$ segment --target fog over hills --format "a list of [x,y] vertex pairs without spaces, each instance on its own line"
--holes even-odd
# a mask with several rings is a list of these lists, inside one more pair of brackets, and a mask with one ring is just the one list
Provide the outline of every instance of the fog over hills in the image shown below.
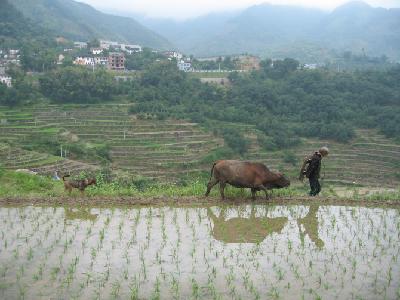
[[400,8],[374,8],[363,2],[350,2],[330,12],[317,9],[295,6],[266,4],[256,5],[243,10],[215,13],[184,21],[177,21],[170,19],[153,19],[116,11],[111,14],[101,12],[86,4],[70,0],[8,0],[28,21],[51,33],[75,40],[84,40],[99,38],[129,42],[157,49],[177,49],[189,55],[202,56],[230,55],[246,53],[275,58],[291,57],[306,62],[322,62],[339,53],[350,51],[359,55],[378,56],[385,55],[394,60],[400,60]]
[[332,49],[338,52],[349,51],[356,53],[377,56],[386,55],[393,59],[400,59],[400,9],[396,8],[387,9],[383,8],[374,8],[363,2],[351,2],[337,8],[331,12],[310,8],[291,6],[264,4],[253,6],[239,12],[231,13],[217,13],[181,22],[169,20],[141,18],[141,22],[153,30],[164,36],[177,46],[181,51],[198,56],[206,56],[230,54],[249,53],[265,56],[283,57],[290,56],[308,61],[323,60]]

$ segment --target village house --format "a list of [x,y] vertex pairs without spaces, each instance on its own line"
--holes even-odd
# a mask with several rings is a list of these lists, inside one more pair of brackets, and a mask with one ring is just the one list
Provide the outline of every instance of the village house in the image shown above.
[[103,51],[103,49],[101,48],[91,48],[91,53],[94,55],[100,55]]
[[113,41],[101,40],[100,41],[100,48],[103,49],[110,50],[108,49],[120,50],[125,52],[129,54],[138,53],[138,52],[142,52],[142,48],[140,45],[128,44],[121,43]]
[[59,65],[63,64],[63,62],[65,58],[65,56],[63,54],[59,54],[58,57],[57,64]]
[[19,49],[10,49],[9,52],[9,58],[14,59],[14,58],[18,58],[19,56],[19,51],[20,53]]
[[7,51],[6,50],[2,50],[1,52],[0,59],[0,65],[5,66],[6,66],[10,64],[20,65],[20,50],[18,49],[11,49]]
[[142,52],[142,47],[138,45],[133,45],[121,44],[121,49],[127,53],[130,54]]
[[8,87],[12,87],[12,77],[4,75],[0,75],[0,83],[4,84]]
[[180,71],[189,72],[193,70],[192,66],[190,61],[180,60],[177,62],[177,66]]
[[59,44],[64,44],[68,43],[68,40],[66,38],[59,36],[55,38],[56,42]]
[[183,57],[184,56],[180,53],[176,51],[165,51],[161,53],[163,54],[163,55],[170,59],[177,59],[178,61],[182,59]]
[[114,70],[121,71],[125,70],[125,57],[123,53],[116,52],[112,52],[109,54],[108,61],[108,67],[110,70]]
[[87,44],[86,42],[82,42],[76,41],[78,42],[74,42],[74,47],[76,48],[83,49],[87,48]]
[[237,59],[238,62],[237,63],[240,69],[241,70],[246,71],[259,70],[260,68],[260,64],[261,60],[259,57],[247,55],[240,55],[242,56],[233,57],[233,59]]
[[73,64],[78,65],[93,66],[95,64],[94,59],[95,58],[89,57],[76,57],[73,63]]
[[95,65],[104,65],[104,66],[108,65],[108,57],[94,57],[94,61]]
[[318,64],[314,63],[310,63],[312,64],[304,64],[303,68],[305,69],[314,70],[318,68]]
[[91,67],[103,65],[101,66],[107,66],[109,61],[108,57],[76,57],[73,63],[74,64],[76,65],[91,66]]
[[100,45],[101,50],[102,49],[109,50],[110,48],[114,48],[118,46],[119,44],[120,43],[113,41],[101,40],[99,41]]

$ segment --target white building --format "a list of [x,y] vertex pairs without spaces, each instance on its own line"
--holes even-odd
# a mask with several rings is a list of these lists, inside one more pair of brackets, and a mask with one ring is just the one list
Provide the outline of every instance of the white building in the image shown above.
[[317,69],[318,65],[314,63],[315,64],[304,64],[304,69],[314,70]]
[[98,65],[102,65],[107,66],[108,64],[108,57],[76,57],[73,63],[76,65],[93,66]]
[[178,61],[182,59],[183,57],[184,56],[180,53],[176,51],[166,51],[162,53],[169,58],[174,58],[178,60]]
[[66,57],[62,54],[59,54],[57,64],[60,65],[62,64],[65,58]]
[[9,53],[10,58],[15,58],[19,57],[19,50],[17,49],[11,49],[10,48]]
[[8,76],[2,75],[0,75],[0,81],[1,83],[6,85],[8,87],[12,87],[12,78]]
[[98,55],[102,53],[103,51],[103,49],[101,48],[92,48],[91,51],[93,55]]
[[108,57],[94,57],[94,64],[97,65],[108,65]]
[[178,61],[177,66],[180,71],[182,71],[187,72],[192,71],[192,67],[191,63],[183,60],[179,60],[181,61]]
[[94,66],[95,62],[94,63],[94,58],[90,57],[76,57],[73,63],[77,65],[83,65],[90,66]]
[[74,47],[77,48],[82,49],[87,48],[87,43],[85,42],[74,42]]
[[142,47],[139,45],[135,45],[121,44],[121,49],[129,54],[137,53],[142,52]]
[[100,48],[103,49],[110,50],[110,48],[116,50],[114,49],[119,49],[126,52],[130,54],[141,52],[142,52],[142,48],[140,45],[128,44],[120,43],[115,41],[101,40],[100,41]]
[[100,45],[100,48],[103,49],[109,50],[111,46],[112,47],[114,48],[119,46],[119,43],[114,41],[102,40],[99,41]]

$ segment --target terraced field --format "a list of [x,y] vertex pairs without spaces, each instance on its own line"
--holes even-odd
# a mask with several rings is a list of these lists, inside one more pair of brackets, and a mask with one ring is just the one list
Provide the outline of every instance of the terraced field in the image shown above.
[[[0,108],[0,159],[5,168],[13,169],[28,168],[43,174],[52,174],[56,169],[63,173],[78,173],[82,171],[93,171],[101,167],[99,162],[94,159],[87,161],[77,161],[68,156],[67,147],[67,158],[51,155],[60,153],[60,149],[49,149],[47,154],[26,150],[36,137],[47,136],[59,141],[80,142],[90,145],[106,144],[110,147],[111,169],[116,174],[125,172],[134,176],[142,176],[164,180],[175,180],[181,176],[209,170],[210,164],[201,163],[207,154],[223,145],[223,140],[204,130],[197,124],[181,120],[140,120],[128,114],[128,105],[123,104],[104,105],[79,105],[59,106],[53,105],[42,107],[15,109]],[[244,158],[265,162],[270,168],[282,170],[294,178],[303,158],[322,145],[327,145],[331,150],[330,156],[324,160],[324,174],[325,182],[354,185],[396,187],[400,184],[400,145],[371,130],[357,130],[357,136],[351,143],[344,145],[330,141],[306,140],[298,147],[290,150],[293,159],[285,158],[285,151],[265,151],[258,145],[256,136],[257,132],[253,126],[240,126],[251,141],[251,146]],[[236,124],[226,124],[226,126],[236,126]]]
[[400,145],[386,138],[382,135],[373,130],[364,130],[360,129],[356,131],[356,137],[350,144],[342,144],[326,140],[314,140],[310,139],[304,140],[302,144],[294,149],[290,149],[290,153],[294,155],[299,163],[295,165],[285,161],[283,152],[264,152],[257,144],[253,135],[248,137],[254,142],[246,158],[262,161],[272,168],[286,171],[293,177],[297,175],[293,170],[297,171],[300,167],[303,159],[314,151],[325,145],[329,147],[330,151],[330,155],[323,162],[322,176],[324,177],[324,181],[333,184],[345,184],[369,186],[374,186],[397,187],[400,182]]
[[[187,168],[197,162],[211,150],[222,144],[221,140],[208,133],[204,132],[197,124],[183,121],[171,120],[162,121],[154,120],[138,120],[133,116],[129,116],[126,105],[88,105],[84,106],[73,106],[63,107],[55,106],[32,108],[26,111],[0,110],[2,122],[0,126],[1,140],[4,144],[4,149],[0,151],[0,156],[4,159],[6,168],[28,168],[48,175],[56,170],[78,173],[83,170],[91,170],[101,167],[95,162],[90,163],[59,158],[46,154],[23,150],[17,147],[29,146],[32,136],[49,135],[56,139],[68,139],[75,142],[79,141],[92,145],[107,143],[110,147],[111,167],[114,172],[126,171],[131,174],[153,178],[168,179],[174,179],[181,174],[190,173],[203,170],[199,168]],[[18,163],[20,153],[27,157],[22,165]],[[57,148],[48,151],[57,152]],[[7,155],[10,151],[16,155]],[[46,163],[50,159],[54,160]]]

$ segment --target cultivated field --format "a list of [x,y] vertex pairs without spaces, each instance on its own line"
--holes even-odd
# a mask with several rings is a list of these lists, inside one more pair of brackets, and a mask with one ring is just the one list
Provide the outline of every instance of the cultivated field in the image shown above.
[[0,209],[0,299],[253,299],[395,299],[400,297],[400,266],[399,261],[400,225],[398,208],[313,204],[311,205],[267,205],[156,207],[75,207],[5,206]]
[[[157,179],[163,181],[177,181],[183,177],[190,177],[200,173],[209,172],[212,161],[209,157],[224,145],[223,139],[194,123],[181,120],[147,120],[128,114],[129,105],[123,104],[101,105],[40,106],[15,110],[0,107],[0,158],[4,167],[8,169],[28,168],[43,174],[51,174],[56,170],[65,173],[78,174],[82,171],[96,171],[102,167],[100,160],[96,157],[81,159],[70,156],[68,152],[70,146],[80,142],[88,148],[104,145],[108,147],[111,162],[108,166],[114,174],[126,174]],[[400,145],[373,130],[357,130],[356,138],[348,144],[343,144],[327,141],[304,139],[301,145],[289,151],[291,155],[288,159],[286,151],[267,151],[261,148],[257,141],[257,130],[252,126],[228,123],[220,126],[236,128],[244,133],[251,142],[249,152],[242,158],[261,161],[272,168],[284,171],[294,180],[301,161],[304,157],[322,145],[329,145],[332,154],[324,161],[323,174],[326,182],[335,185],[347,185],[373,187],[397,187],[400,182]],[[65,145],[67,152],[67,158],[59,158],[60,148],[49,145],[46,152],[29,151],[32,142],[40,138],[52,139]]]
[[[395,299],[400,297],[400,268],[399,259],[400,226],[399,217],[400,145],[372,130],[358,130],[356,138],[348,144],[306,139],[296,148],[279,151],[267,151],[259,146],[256,127],[232,123],[219,125],[238,129],[250,142],[249,151],[241,158],[265,162],[270,168],[285,171],[293,182],[290,188],[273,192],[271,201],[261,196],[253,202],[248,191],[228,187],[226,201],[219,200],[218,189],[213,190],[210,199],[202,197],[211,165],[224,145],[224,141],[212,131],[185,120],[151,120],[142,115],[128,115],[129,105],[124,104],[96,105],[40,106],[16,110],[0,108],[0,248],[0,299],[298,299]],[[295,180],[302,159],[322,145],[328,145],[332,152],[324,162],[322,195],[316,199],[305,197],[308,187]],[[97,173],[99,185],[89,187],[84,198],[75,189],[70,197],[64,193],[62,182],[47,177],[13,172],[17,169],[28,169],[43,175],[51,175],[57,170],[62,174]],[[117,180],[107,181],[102,170],[110,170]],[[158,180],[148,185],[147,177]],[[134,181],[123,181],[128,177],[139,178]]]

